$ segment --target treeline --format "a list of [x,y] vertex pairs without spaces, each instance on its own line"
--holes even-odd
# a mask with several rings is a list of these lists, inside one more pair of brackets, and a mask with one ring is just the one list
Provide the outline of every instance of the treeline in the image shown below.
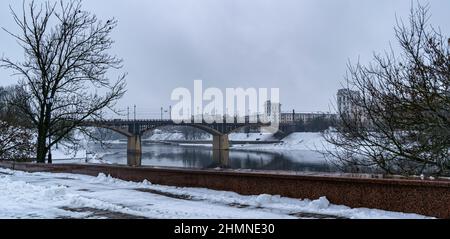
[[10,86],[0,86],[0,120],[14,126],[20,126],[28,128],[31,127],[31,122],[29,117],[22,112],[24,112],[23,108],[28,108],[29,106],[27,100],[27,93],[20,87],[16,85]]
[[294,130],[297,132],[323,132],[328,129],[336,126],[337,124],[336,120],[324,117],[318,117],[306,122],[303,121],[299,121],[295,122]]
[[0,86],[0,160],[7,160],[22,161],[30,159],[35,151],[34,132],[31,128],[30,118],[24,114],[24,108],[28,107],[26,92],[21,87],[15,86]]

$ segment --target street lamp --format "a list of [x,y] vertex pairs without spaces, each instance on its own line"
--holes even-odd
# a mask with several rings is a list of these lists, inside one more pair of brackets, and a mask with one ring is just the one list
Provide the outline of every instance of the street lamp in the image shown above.
[[169,109],[169,120],[172,120],[172,107],[170,104]]
[[51,137],[50,130],[51,112],[51,108],[53,104],[53,97],[48,97],[47,100],[47,121],[48,139],[48,163],[51,164],[52,164],[51,146]]

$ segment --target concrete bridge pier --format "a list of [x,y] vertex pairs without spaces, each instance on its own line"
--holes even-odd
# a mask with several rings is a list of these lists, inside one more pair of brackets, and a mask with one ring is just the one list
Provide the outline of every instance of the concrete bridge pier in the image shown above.
[[219,163],[220,167],[228,168],[230,166],[229,157],[229,139],[227,134],[222,134],[224,135],[213,135],[213,159],[215,162]]
[[127,164],[128,166],[137,167],[141,166],[142,149],[141,148],[141,136],[139,135],[133,135],[135,136],[130,136],[128,137],[127,156]]
[[229,150],[213,150],[213,161],[217,163],[218,163],[219,167],[224,168],[230,168],[231,165],[229,157]]
[[229,139],[227,134],[222,134],[224,135],[214,135],[213,138],[213,150],[229,150]]

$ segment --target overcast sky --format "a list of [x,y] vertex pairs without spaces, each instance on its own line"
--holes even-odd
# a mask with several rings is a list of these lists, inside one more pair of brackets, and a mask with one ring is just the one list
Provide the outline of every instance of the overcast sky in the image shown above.
[[[160,106],[168,107],[171,103],[170,96],[173,89],[179,87],[193,88],[193,80],[202,79],[206,87],[216,87],[224,89],[228,87],[279,87],[284,112],[294,108],[298,111],[328,111],[334,101],[336,92],[345,74],[347,60],[355,61],[360,57],[364,63],[369,60],[373,52],[385,50],[393,40],[393,27],[396,16],[406,18],[411,4],[410,0],[218,0],[123,0],[119,1],[103,0],[84,0],[84,7],[101,18],[116,17],[120,22],[112,37],[117,41],[112,52],[124,59],[124,71],[128,72],[128,92],[118,105],[122,108],[135,103],[142,118],[145,112],[157,112]],[[444,35],[450,35],[450,0],[431,0],[432,23],[440,27]],[[0,5],[0,25],[12,31],[17,31],[9,13],[8,4],[20,11],[22,1],[12,0],[1,0]],[[0,32],[0,54],[20,60],[23,54],[13,39],[5,33]],[[0,70],[1,85],[7,85],[15,82],[8,71]]]

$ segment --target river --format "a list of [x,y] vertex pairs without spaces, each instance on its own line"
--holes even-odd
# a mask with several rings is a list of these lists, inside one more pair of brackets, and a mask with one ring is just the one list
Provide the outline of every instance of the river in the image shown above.
[[[210,147],[171,145],[167,144],[143,142],[142,147],[142,165],[149,166],[174,167],[204,169],[219,168],[241,169],[298,171],[307,172],[333,172],[337,170],[328,163],[320,153],[310,150],[271,151],[252,151],[240,149],[232,149],[224,155],[215,155]],[[100,155],[102,159],[114,164],[126,164],[126,156],[127,147],[125,142],[121,144],[110,144],[107,148],[103,148],[97,145],[91,146],[91,150]]]

